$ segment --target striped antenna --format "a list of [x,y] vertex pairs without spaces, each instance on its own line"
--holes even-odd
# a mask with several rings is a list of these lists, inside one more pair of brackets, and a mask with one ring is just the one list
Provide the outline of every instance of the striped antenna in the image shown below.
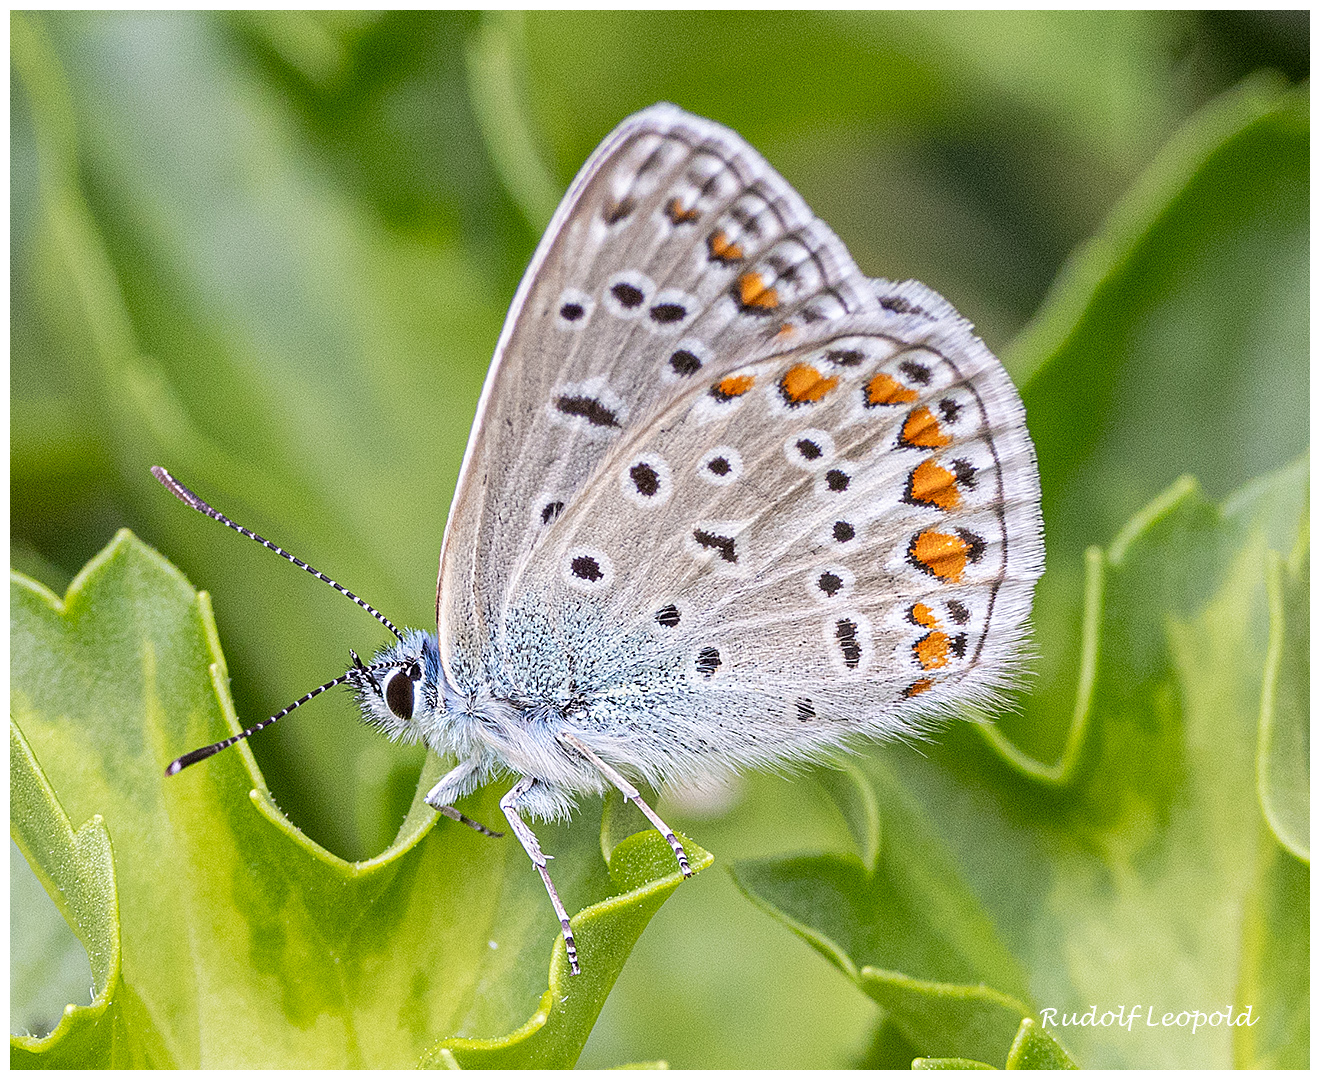
[[349,676],[345,674],[311,691],[268,719],[252,726],[236,735],[216,743],[192,751],[171,762],[165,769],[165,776],[175,775],[183,769],[205,759],[270,726],[299,707],[326,691],[347,681]]
[[[160,483],[185,504],[260,544],[310,573],[356,603],[380,622],[401,642],[403,637],[392,623],[380,612],[356,595],[310,565],[252,531],[236,523],[207,503],[178,481],[161,466],[153,466],[150,471]],[[312,697],[321,691],[312,691]]]

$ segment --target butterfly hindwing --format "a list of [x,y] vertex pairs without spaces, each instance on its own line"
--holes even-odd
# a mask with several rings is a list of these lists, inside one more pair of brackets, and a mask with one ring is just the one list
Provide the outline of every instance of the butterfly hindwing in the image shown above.
[[[1035,461],[1015,390],[997,361],[937,296],[918,286],[880,284],[888,299],[926,300],[926,308],[841,319],[765,350],[722,378],[684,391],[650,426],[610,449],[577,501],[519,572],[511,622],[521,624],[535,606],[540,633],[574,659],[583,686],[649,688],[646,708],[668,716],[669,730],[682,729],[689,705],[699,718],[691,740],[726,732],[722,751],[755,762],[823,737],[822,729],[847,721],[856,730],[899,732],[920,713],[953,699],[987,701],[1008,681],[1042,560]],[[718,386],[734,378],[746,389],[730,398]],[[521,667],[515,649],[505,656],[506,671]]]

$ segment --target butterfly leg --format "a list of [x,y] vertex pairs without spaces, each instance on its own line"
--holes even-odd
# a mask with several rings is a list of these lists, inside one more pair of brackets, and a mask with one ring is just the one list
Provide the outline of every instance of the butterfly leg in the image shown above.
[[626,799],[633,802],[665,838],[671,847],[684,877],[692,877],[692,872],[684,848],[673,832],[641,797],[638,789],[621,774],[597,755],[577,737],[567,733],[560,733],[558,737],[576,751],[588,759],[623,795]]
[[494,831],[462,814],[452,804],[463,790],[467,781],[476,768],[476,762],[464,762],[448,773],[432,788],[425,798],[425,802],[442,814],[467,826],[484,835],[494,838],[501,838],[503,833]]
[[547,866],[547,858],[541,850],[536,836],[518,814],[517,806],[521,799],[536,783],[535,777],[522,777],[500,801],[500,805],[515,835],[521,843],[540,875],[561,925],[572,975],[580,974],[580,969],[575,942],[568,916],[550,877]]

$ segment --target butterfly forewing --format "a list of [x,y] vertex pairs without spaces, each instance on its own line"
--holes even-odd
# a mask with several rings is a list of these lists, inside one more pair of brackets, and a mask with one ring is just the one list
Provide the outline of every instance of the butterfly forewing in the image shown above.
[[735,133],[669,106],[658,106],[630,118],[605,141],[575,180],[534,258],[510,312],[482,398],[446,534],[437,607],[442,651],[448,665],[479,656],[497,636],[521,566],[567,512],[605,455],[692,386],[707,384],[773,339],[831,319],[878,310],[878,299],[837,238],[812,215],[799,196]]

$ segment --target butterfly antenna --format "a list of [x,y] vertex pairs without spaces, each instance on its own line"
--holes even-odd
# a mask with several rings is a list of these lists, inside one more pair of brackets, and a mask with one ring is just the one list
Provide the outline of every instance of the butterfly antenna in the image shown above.
[[[208,504],[189,489],[180,483],[166,470],[159,466],[151,466],[151,472],[160,483],[185,504],[260,544],[313,575],[353,601],[379,621],[401,642],[403,637],[394,625],[384,615],[358,596],[312,566],[252,531],[236,523]],[[310,697],[335,684],[331,683],[311,693]],[[215,748],[205,748],[211,752],[215,752]],[[302,703],[301,699],[290,709]],[[180,758],[186,764],[193,763]],[[264,724],[252,730],[259,730]]]
[[165,769],[165,776],[172,776],[189,766],[201,761],[270,726],[299,707],[326,691],[347,681],[349,676],[345,674],[309,692],[269,718],[227,739],[192,751],[171,762]]

